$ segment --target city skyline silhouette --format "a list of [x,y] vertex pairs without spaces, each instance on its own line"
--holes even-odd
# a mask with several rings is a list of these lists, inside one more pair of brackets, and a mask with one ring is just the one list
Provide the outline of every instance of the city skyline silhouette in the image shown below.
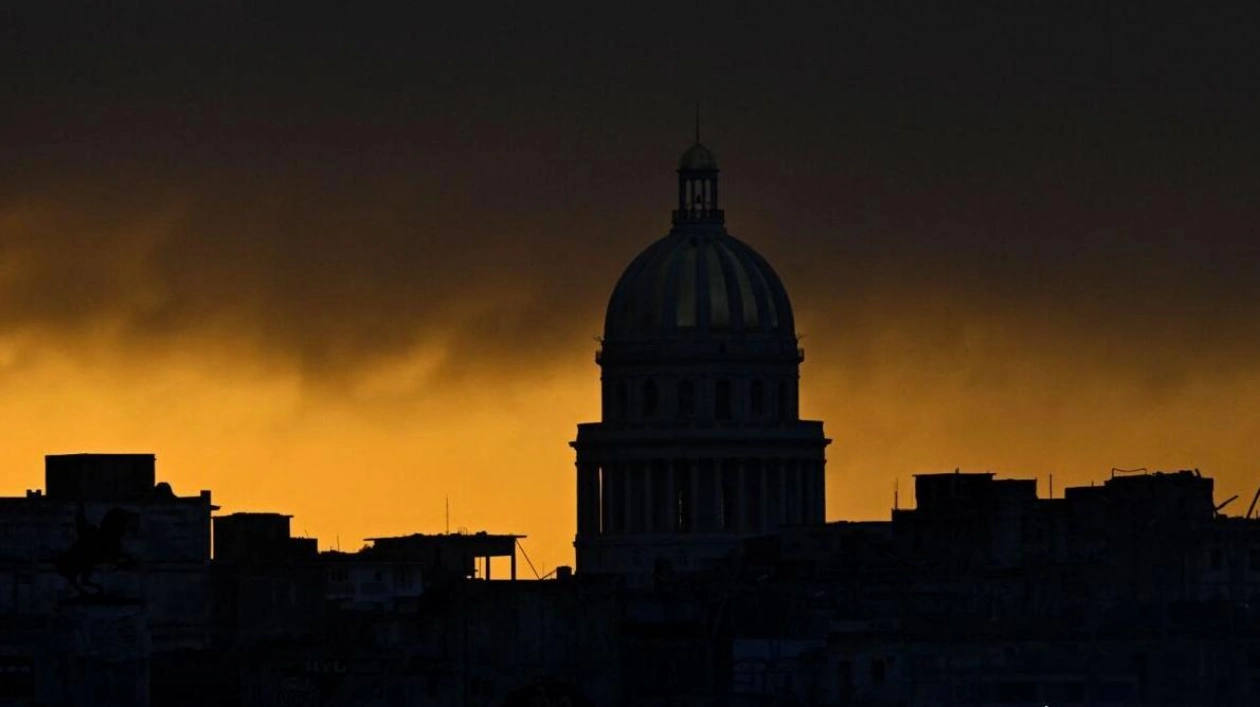
[[[1086,485],[1113,467],[1204,468],[1228,494],[1250,494],[1257,437],[1247,418],[1260,378],[1250,360],[1256,337],[1253,218],[1254,99],[1229,24],[1218,18],[1146,18],[1050,19],[1072,42],[1032,41],[1050,31],[1016,11],[971,18],[840,10],[811,22],[769,15],[762,24],[688,9],[677,23],[635,17],[592,33],[583,14],[552,22],[519,14],[482,26],[405,21],[401,11],[351,16],[317,3],[303,16],[156,9],[82,15],[77,22],[15,13],[3,52],[14,73],[4,133],[11,166],[0,187],[4,274],[0,281],[0,419],[9,432],[1,460],[5,493],[21,494],[48,452],[156,452],[177,492],[212,487],[224,509],[292,512],[298,531],[347,548],[371,536],[442,530],[448,496],[455,526],[527,534],[530,551],[547,568],[573,563],[572,425],[598,417],[599,392],[591,345],[620,267],[668,229],[674,191],[669,168],[690,137],[693,105],[702,104],[706,141],[722,158],[730,227],[771,261],[791,292],[808,358],[802,369],[801,415],[828,423],[827,519],[884,519],[912,474],[957,468]],[[636,36],[648,37],[638,53],[617,50]]]
[[1240,9],[1035,5],[912,7],[836,4],[818,8],[588,5],[571,9],[385,3],[26,3],[0,8],[0,704],[35,707],[1076,707],[1251,705],[1260,704],[1260,248],[1260,102],[1253,19]]

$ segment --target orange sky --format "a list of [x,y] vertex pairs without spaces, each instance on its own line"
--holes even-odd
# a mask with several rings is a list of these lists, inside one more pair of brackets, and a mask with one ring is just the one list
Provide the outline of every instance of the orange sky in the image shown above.
[[[183,495],[210,487],[223,511],[268,510],[293,513],[295,532],[320,537],[321,547],[356,548],[364,536],[443,530],[443,498],[450,496],[453,528],[528,534],[524,545],[541,572],[570,561],[574,521],[571,440],[576,422],[597,418],[597,375],[590,342],[575,334],[571,351],[557,354],[547,365],[503,371],[497,376],[405,401],[389,398],[399,388],[426,389],[424,355],[409,356],[362,373],[360,382],[338,397],[306,389],[292,373],[218,357],[208,348],[140,362],[105,354],[85,357],[40,353],[18,336],[0,340],[0,442],[4,492],[15,494],[42,483],[42,454],[82,451],[152,451],[158,455],[159,475]],[[894,479],[901,479],[907,505],[910,474],[955,468],[1041,478],[1054,472],[1057,488],[1105,478],[1110,467],[1201,468],[1218,479],[1218,498],[1237,492],[1248,496],[1259,482],[1251,463],[1260,450],[1253,411],[1260,394],[1260,375],[1219,375],[1209,370],[1160,393],[1097,371],[1082,373],[1051,357],[994,364],[994,335],[981,320],[963,335],[972,354],[936,361],[932,349],[892,323],[870,343],[877,361],[864,363],[860,375],[847,370],[833,335],[809,336],[803,389],[803,414],[825,420],[833,443],[828,456],[828,518],[887,518]],[[803,318],[803,330],[826,331],[816,311]]]

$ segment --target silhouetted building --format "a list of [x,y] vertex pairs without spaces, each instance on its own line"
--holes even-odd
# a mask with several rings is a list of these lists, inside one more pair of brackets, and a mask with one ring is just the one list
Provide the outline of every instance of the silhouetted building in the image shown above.
[[313,538],[293,538],[290,534],[290,516],[281,513],[232,513],[214,518],[213,609],[216,645],[237,649],[270,641],[311,639],[323,631],[327,588],[324,571],[319,565],[317,540]]
[[[155,483],[155,457],[150,454],[78,454],[46,456],[46,493],[31,491],[21,498],[0,498],[0,612],[24,615],[50,614],[60,602],[97,590],[111,596],[143,599],[155,648],[196,647],[204,644],[208,617],[208,564],[210,553],[210,515],[213,508],[209,490],[188,498],[176,496],[166,482]],[[91,558],[88,543],[79,543],[84,532],[108,535],[112,529],[116,556]],[[82,591],[74,587],[71,566],[80,554],[89,573]],[[105,519],[118,520],[113,527]]]
[[189,497],[176,496],[167,483],[155,481],[155,457],[150,454],[76,454],[46,456],[45,491],[34,490],[19,498],[0,498],[0,667],[0,704],[147,705],[151,656],[164,652],[205,649],[209,642],[211,594],[209,575],[211,498],[208,490]]
[[896,511],[887,523],[837,523],[785,532],[776,537],[750,542],[735,572],[740,579],[725,582],[733,654],[731,690],[748,702],[844,705],[1149,705],[1254,704],[1260,696],[1260,576],[1260,520],[1220,516],[1212,497],[1212,481],[1193,471],[1117,476],[1100,485],[1066,489],[1063,498],[1038,498],[1035,479],[996,479],[992,474],[927,474],[916,477],[917,508]]
[[508,534],[491,534],[481,531],[475,533],[415,534],[393,537],[369,538],[370,545],[357,553],[363,557],[381,560],[397,559],[421,563],[438,579],[479,577],[487,580],[492,579],[491,560],[496,557],[509,558],[509,579],[517,579],[517,542],[527,536]]
[[580,574],[618,574],[634,584],[647,584],[656,571],[670,567],[696,569],[739,548],[741,539],[786,526],[824,522],[824,449],[828,443],[820,422],[798,419],[798,369],[802,359],[787,291],[771,267],[758,253],[726,232],[719,200],[717,163],[699,137],[683,155],[678,170],[678,202],[669,234],[646,249],[630,263],[614,289],[608,305],[601,348],[595,359],[602,369],[602,420],[579,425],[576,442],[577,500],[576,566]]
[[315,538],[295,538],[291,536],[290,521],[292,516],[278,513],[240,512],[214,518],[214,558],[220,562],[234,564],[262,564],[314,558],[318,553],[318,544]]

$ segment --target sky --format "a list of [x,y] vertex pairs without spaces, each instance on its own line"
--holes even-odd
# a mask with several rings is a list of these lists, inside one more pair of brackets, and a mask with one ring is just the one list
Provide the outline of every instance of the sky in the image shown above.
[[958,468],[1040,479],[1040,492],[1107,479],[1111,468],[1202,469],[1241,513],[1260,481],[1259,104],[1253,18],[1231,13],[1170,16],[1082,4],[980,3],[947,11],[836,3],[824,10],[592,4],[576,10],[440,8],[414,3],[148,3],[135,0],[0,8],[0,494],[42,486],[42,455],[83,451],[156,453],[159,475],[183,495],[210,488],[222,510],[290,512],[294,531],[347,550],[374,536],[444,530],[448,498],[451,529],[518,532],[540,573],[573,560],[575,424],[599,419],[596,350],[605,304],[622,267],[668,230],[677,156],[690,143],[695,106],[720,166],[728,229],[769,259],[789,289],[803,346],[802,415],[826,422],[828,519],[887,518],[897,483],[905,506],[913,474]]

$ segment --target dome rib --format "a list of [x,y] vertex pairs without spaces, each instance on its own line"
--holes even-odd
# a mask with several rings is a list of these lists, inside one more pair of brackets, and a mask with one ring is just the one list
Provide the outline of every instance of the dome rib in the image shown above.
[[711,242],[705,250],[705,256],[709,263],[705,270],[709,279],[708,294],[711,311],[710,320],[715,328],[729,328],[733,320],[730,304],[729,287],[726,270],[717,244]]
[[739,322],[740,328],[755,328],[759,325],[758,310],[755,297],[746,269],[740,267],[736,256],[725,243],[716,244],[723,255],[722,262],[724,270],[728,272],[728,281],[734,293],[731,299],[739,310],[735,320]]

